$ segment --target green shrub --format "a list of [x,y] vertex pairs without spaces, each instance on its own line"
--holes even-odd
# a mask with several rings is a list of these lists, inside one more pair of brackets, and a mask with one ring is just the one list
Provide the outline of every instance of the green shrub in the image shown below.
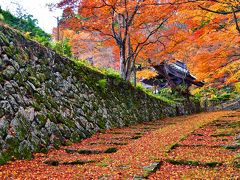
[[0,21],[4,21],[4,17],[0,12]]
[[53,43],[52,42],[52,46],[51,44],[53,50],[54,50],[61,55],[63,55],[67,57],[71,57],[72,55],[71,50],[71,46],[69,45],[69,41],[68,39],[64,39],[64,40]]
[[97,86],[100,87],[101,90],[105,91],[107,83],[107,80],[105,79],[100,79],[99,81],[98,79]]

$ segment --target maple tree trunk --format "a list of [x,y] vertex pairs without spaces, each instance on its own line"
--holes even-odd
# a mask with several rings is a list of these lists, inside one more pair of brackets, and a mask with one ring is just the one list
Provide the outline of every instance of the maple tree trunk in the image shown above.
[[134,80],[133,78],[134,83],[134,87],[136,87],[136,79],[137,81],[136,76],[136,68],[134,64],[134,72],[133,70],[134,76]]
[[135,65],[133,61],[134,61],[133,58],[128,55],[128,57],[129,59],[126,58],[126,48],[123,47],[125,46],[120,46],[120,72],[121,78],[123,78],[125,80],[130,81],[131,76],[133,71],[133,63],[135,67]]
[[125,71],[126,73],[125,68],[125,52],[124,47],[120,47],[120,71],[121,79],[122,77],[125,81],[126,80]]

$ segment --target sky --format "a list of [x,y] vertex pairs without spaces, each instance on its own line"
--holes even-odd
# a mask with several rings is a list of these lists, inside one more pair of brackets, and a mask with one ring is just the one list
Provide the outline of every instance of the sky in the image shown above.
[[46,5],[46,4],[59,2],[61,0],[0,0],[0,5],[2,9],[7,10],[8,10],[14,14],[16,13],[17,6],[16,3],[20,5],[26,13],[33,15],[34,18],[38,20],[38,23],[39,27],[40,27],[47,32],[50,33],[52,32],[52,28],[57,26],[57,22],[55,17],[57,17],[61,16],[62,12],[60,9],[54,10],[51,12],[47,6]]

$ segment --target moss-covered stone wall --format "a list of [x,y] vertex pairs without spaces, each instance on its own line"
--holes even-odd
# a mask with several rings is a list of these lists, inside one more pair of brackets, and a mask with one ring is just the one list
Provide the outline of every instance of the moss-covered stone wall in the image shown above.
[[[133,123],[158,119],[164,116],[172,116],[176,115],[176,107],[149,96],[140,90],[135,89],[128,83],[121,80],[121,79],[108,76],[81,65],[77,65],[72,61],[62,57],[51,50],[46,48],[35,42],[27,39],[19,33],[7,27],[0,25],[0,165],[13,158],[24,159],[30,159],[32,156],[32,152],[45,152],[51,147],[59,148],[59,146],[79,141],[102,129],[114,127],[119,127]],[[181,113],[187,113],[181,106]]]

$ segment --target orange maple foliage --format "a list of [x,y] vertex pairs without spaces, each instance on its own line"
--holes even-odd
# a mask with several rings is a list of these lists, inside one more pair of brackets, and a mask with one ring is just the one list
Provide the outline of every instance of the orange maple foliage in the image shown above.
[[[162,51],[165,45],[163,42],[165,38],[165,43],[169,42],[168,38],[174,34],[177,30],[173,23],[171,20],[176,14],[177,5],[175,5],[173,0],[165,1],[146,0],[144,1],[130,1],[110,0],[112,1],[98,0],[90,1],[84,0],[73,5],[74,1],[64,0],[58,4],[60,7],[64,7],[69,11],[72,12],[77,7],[77,14],[66,19],[64,19],[63,26],[70,28],[76,31],[85,31],[89,33],[93,33],[98,36],[107,41],[107,43],[118,48],[118,53],[121,76],[125,79],[129,80],[131,75],[134,71],[136,61],[140,61],[148,56],[149,49],[152,49],[151,54],[157,54]],[[67,9],[71,8],[73,10],[71,11]],[[177,42],[180,39],[176,39]]]
[[239,7],[239,1],[210,1],[207,0],[203,1],[198,1],[191,3],[191,7],[188,3],[182,5],[178,10],[178,15],[176,20],[186,25],[186,29],[185,34],[179,35],[186,37],[183,41],[172,49],[174,59],[183,59],[187,64],[191,72],[197,76],[200,80],[205,80],[206,84],[213,83],[217,86],[225,84],[229,84],[240,80],[239,72],[240,48],[240,38],[239,33],[236,29],[238,25],[234,21],[233,11],[236,16],[240,12]]
[[[65,9],[61,26],[64,31],[69,28],[75,31],[75,36],[70,36],[73,54],[79,58],[94,57],[96,64],[102,66],[119,67],[123,78],[129,79],[135,67],[135,63],[141,64],[144,67],[159,63],[165,60],[171,61],[180,60],[186,62],[189,69],[197,78],[205,81],[207,85],[210,83],[215,83],[219,80],[218,84],[231,84],[240,80],[239,71],[235,62],[239,62],[240,42],[240,38],[238,30],[238,22],[234,22],[239,15],[239,1],[225,0],[214,1],[206,0],[197,1],[179,0],[175,0],[157,1],[153,0],[141,1],[128,1],[110,0],[112,1],[98,0],[90,1],[84,0],[80,2],[76,1],[63,0],[58,6],[66,8]],[[148,71],[142,71],[140,77],[152,77]],[[228,69],[234,66],[234,71]]]

